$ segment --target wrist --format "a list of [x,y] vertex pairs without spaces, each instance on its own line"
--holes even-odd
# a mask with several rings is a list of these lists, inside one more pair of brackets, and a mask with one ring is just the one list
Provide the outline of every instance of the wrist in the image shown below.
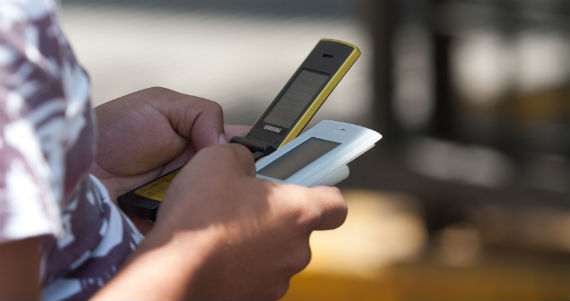
[[209,259],[215,246],[214,240],[204,231],[192,231],[182,232],[164,231],[159,227],[154,227],[114,278],[94,296],[94,299],[140,299],[157,300],[174,299],[179,300],[186,299],[190,296],[199,272]]
[[217,243],[213,231],[205,229],[197,231],[186,230],[176,231],[166,231],[157,224],[148,234],[145,239],[137,249],[136,253],[153,253],[153,256],[168,257],[172,263],[176,265],[179,270],[184,271],[189,274],[196,270],[202,263],[206,261],[216,247]]
[[207,263],[214,253],[219,244],[214,229],[186,230],[174,230],[168,229],[159,223],[150,231],[145,239],[137,249],[136,253],[148,255],[148,260],[158,261],[163,265],[157,273],[162,273],[168,271],[176,281],[184,282],[184,288],[190,288],[198,273]]

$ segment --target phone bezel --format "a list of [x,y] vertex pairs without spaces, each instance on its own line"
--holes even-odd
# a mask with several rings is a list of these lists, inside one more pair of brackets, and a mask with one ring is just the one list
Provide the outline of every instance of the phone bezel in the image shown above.
[[276,182],[297,184],[306,186],[310,186],[315,183],[319,183],[321,178],[325,177],[341,166],[345,165],[374,146],[377,141],[383,137],[378,133],[370,129],[356,125],[337,121],[327,120],[323,120],[313,127],[275,152],[260,160],[256,164],[256,171],[259,171],[279,158],[311,138],[316,138],[339,143],[335,148],[298,170],[286,179],[282,180],[257,174],[257,177],[270,180]]
[[[317,44],[303,62],[297,69],[285,85],[256,121],[246,136],[247,139],[258,142],[262,142],[277,149],[289,141],[283,141],[292,131],[301,132],[309,120],[303,120],[303,116],[313,107],[313,115],[317,111],[328,96],[330,92],[323,95],[323,91],[332,84],[336,86],[339,80],[334,76],[338,73],[346,73],[343,67],[351,57],[358,56],[360,52],[356,47],[343,42],[330,40],[322,39]],[[328,79],[302,111],[292,122],[293,126],[287,128],[277,127],[282,130],[278,133],[264,129],[267,126],[276,126],[264,121],[267,116],[282,98],[283,94],[287,91],[302,70],[306,70],[327,75]]]

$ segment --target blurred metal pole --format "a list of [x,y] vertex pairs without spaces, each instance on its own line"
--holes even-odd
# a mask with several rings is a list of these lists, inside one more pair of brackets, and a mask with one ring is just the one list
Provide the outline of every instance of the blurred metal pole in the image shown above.
[[372,107],[373,113],[372,117],[373,127],[381,131],[384,134],[383,143],[390,144],[398,136],[394,131],[395,129],[390,126],[394,124],[392,110],[393,112],[391,99],[393,86],[391,73],[392,67],[391,44],[393,29],[393,25],[392,10],[393,6],[391,0],[382,1],[372,0],[364,0],[364,9],[365,19],[369,27],[373,45],[373,98]]

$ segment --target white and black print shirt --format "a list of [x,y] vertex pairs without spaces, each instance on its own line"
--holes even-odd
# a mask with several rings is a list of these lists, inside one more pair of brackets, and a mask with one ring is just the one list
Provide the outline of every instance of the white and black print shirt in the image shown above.
[[111,201],[103,185],[94,177],[88,174],[95,152],[95,127],[89,99],[89,83],[86,73],[79,65],[59,26],[54,0],[0,0],[0,243],[34,237],[42,237],[43,254],[41,272],[44,299],[86,299],[111,278],[143,237]]

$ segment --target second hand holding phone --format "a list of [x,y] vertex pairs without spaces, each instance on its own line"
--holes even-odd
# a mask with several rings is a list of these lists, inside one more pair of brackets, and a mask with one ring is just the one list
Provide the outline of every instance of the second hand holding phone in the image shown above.
[[[233,137],[231,142],[241,144],[249,148],[256,160],[275,151],[296,137],[300,133],[360,55],[360,51],[356,46],[342,41],[329,39],[321,39],[275,98],[257,120],[245,137]],[[145,219],[155,220],[158,209],[170,183],[179,171],[177,169],[118,197],[119,204],[124,211]]]

